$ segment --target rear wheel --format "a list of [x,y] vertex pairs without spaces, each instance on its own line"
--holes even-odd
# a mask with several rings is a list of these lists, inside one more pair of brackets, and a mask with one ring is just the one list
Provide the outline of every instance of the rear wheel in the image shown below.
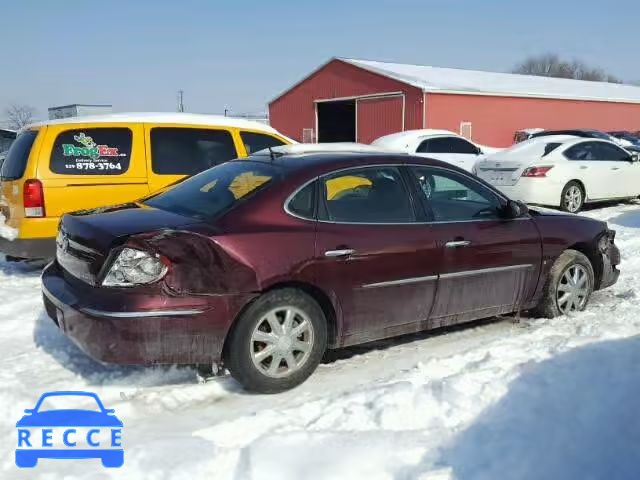
[[593,268],[588,258],[583,254],[575,250],[566,250],[555,261],[543,290],[543,296],[533,313],[538,316],[551,318],[584,310],[587,305],[595,284],[595,277]]
[[571,181],[563,188],[561,196],[561,206],[562,210],[572,213],[578,213],[583,207],[585,199],[585,193],[583,188],[578,181]]
[[327,327],[324,313],[315,300],[300,290],[287,288],[266,293],[253,302],[239,317],[230,334],[225,347],[225,363],[232,376],[248,390],[263,393],[275,393],[293,388],[306,380],[319,364],[326,349],[327,337]]

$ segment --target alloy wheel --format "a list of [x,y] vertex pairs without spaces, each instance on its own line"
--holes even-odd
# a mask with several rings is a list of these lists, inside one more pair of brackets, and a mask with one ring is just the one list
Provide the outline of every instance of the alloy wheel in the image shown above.
[[565,193],[564,200],[567,211],[574,213],[578,211],[582,205],[582,192],[580,188],[575,185],[571,185]]
[[250,341],[250,352],[254,366],[263,374],[269,377],[276,378],[287,377],[301,369],[308,359],[312,351],[314,342],[314,331],[312,323],[308,316],[301,310],[292,306],[285,306],[271,310],[259,320],[252,334]]
[[589,275],[585,267],[579,264],[573,264],[568,267],[563,274],[558,285],[556,297],[558,307],[563,314],[581,310],[585,306],[588,299],[589,291]]

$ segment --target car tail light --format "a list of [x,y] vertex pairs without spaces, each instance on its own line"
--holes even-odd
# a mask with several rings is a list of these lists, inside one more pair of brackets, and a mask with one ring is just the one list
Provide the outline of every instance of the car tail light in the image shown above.
[[542,166],[540,167],[530,167],[525,169],[522,174],[522,177],[530,177],[539,178],[546,177],[548,172],[554,167],[552,166]]
[[119,253],[113,262],[107,274],[102,283],[103,286],[112,287],[130,287],[138,285],[149,284],[154,283],[162,279],[166,274],[168,270],[168,259],[140,250],[125,247]]
[[25,181],[23,188],[23,204],[25,217],[45,217],[44,193],[42,183],[38,180],[30,179]]

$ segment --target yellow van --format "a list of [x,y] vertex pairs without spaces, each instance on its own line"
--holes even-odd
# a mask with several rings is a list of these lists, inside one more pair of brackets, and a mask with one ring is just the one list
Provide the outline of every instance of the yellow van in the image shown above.
[[133,201],[188,176],[234,158],[243,157],[261,149],[295,142],[265,124],[247,120],[220,116],[179,113],[146,113],[142,114],[115,114],[96,117],[76,117],[34,124],[22,130],[9,151],[0,172],[0,211],[8,228],[1,228],[18,234],[0,236],[0,251],[10,257],[29,258],[50,258],[55,256],[55,238],[60,217],[67,212]]

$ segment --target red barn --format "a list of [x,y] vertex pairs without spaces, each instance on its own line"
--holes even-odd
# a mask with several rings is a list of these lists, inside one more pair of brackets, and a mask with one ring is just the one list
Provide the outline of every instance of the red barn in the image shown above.
[[350,59],[333,58],[268,104],[271,126],[299,141],[314,142],[354,141],[368,143],[383,135],[410,129],[444,129],[460,133],[479,143],[499,147],[511,145],[516,130],[531,128],[559,129],[564,128],[587,128],[603,130],[640,130],[640,87],[627,85],[423,66]]

